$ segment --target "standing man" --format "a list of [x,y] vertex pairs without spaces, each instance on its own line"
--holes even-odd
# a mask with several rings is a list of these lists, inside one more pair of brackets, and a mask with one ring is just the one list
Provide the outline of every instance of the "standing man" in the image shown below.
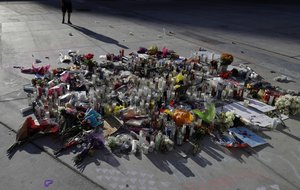
[[68,24],[72,24],[70,20],[71,15],[72,11],[72,1],[70,0],[61,0],[61,5],[63,17],[62,22],[64,25],[65,21],[65,15],[67,11],[68,13]]

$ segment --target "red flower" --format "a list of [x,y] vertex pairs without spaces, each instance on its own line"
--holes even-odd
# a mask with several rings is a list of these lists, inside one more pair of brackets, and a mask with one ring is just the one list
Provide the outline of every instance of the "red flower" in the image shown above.
[[227,72],[223,72],[218,75],[221,77],[221,78],[226,79],[230,78],[232,73],[230,72],[232,71],[225,71]]
[[89,54],[84,55],[84,58],[88,60],[89,60],[93,59],[94,55],[94,54],[89,53]]
[[52,71],[54,76],[55,75],[58,73],[57,69],[53,69]]
[[174,100],[171,100],[169,104],[170,106],[174,106],[175,102]]

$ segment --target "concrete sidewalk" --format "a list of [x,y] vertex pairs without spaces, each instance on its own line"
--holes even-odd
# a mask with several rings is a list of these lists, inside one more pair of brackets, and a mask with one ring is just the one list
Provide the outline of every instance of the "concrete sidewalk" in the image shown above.
[[[268,79],[272,79],[273,75],[268,68],[253,63],[258,60],[269,66],[275,60],[283,60],[282,64],[296,65],[286,67],[287,70],[297,71],[299,64],[296,59],[287,58],[298,53],[297,36],[292,40],[259,37],[242,32],[238,34],[227,30],[219,30],[212,26],[220,24],[216,15],[206,28],[201,26],[208,18],[211,5],[200,10],[204,13],[200,17],[194,4],[186,5],[175,9],[175,4],[166,9],[167,3],[155,3],[147,4],[128,2],[124,4],[114,2],[86,3],[88,1],[74,1],[74,12],[72,19],[74,26],[61,24],[61,14],[57,3],[50,1],[0,2],[0,30],[1,40],[0,47],[1,51],[0,58],[0,137],[1,147],[0,168],[0,183],[3,189],[10,189],[14,190],[51,189],[61,190],[70,189],[183,189],[252,189],[256,190],[267,189],[300,189],[299,140],[300,132],[298,119],[291,119],[286,122],[290,129],[280,129],[273,131],[267,131],[260,134],[269,141],[269,146],[246,150],[224,149],[205,139],[202,152],[198,156],[185,159],[180,155],[182,151],[189,153],[189,146],[177,148],[173,153],[145,155],[141,157],[129,156],[118,157],[106,151],[99,151],[95,157],[89,158],[78,168],[74,167],[72,162],[73,152],[55,159],[52,155],[52,150],[60,145],[50,137],[37,140],[32,144],[26,145],[9,160],[5,154],[6,149],[14,142],[15,134],[10,130],[17,130],[23,120],[18,110],[27,104],[22,86],[30,82],[32,76],[21,74],[19,70],[11,68],[15,66],[30,67],[35,58],[42,60],[42,64],[50,63],[51,67],[66,66],[57,64],[59,52],[66,52],[70,49],[79,50],[83,53],[94,53],[95,57],[108,53],[117,53],[123,47],[126,53],[137,50],[141,46],[148,47],[155,44],[161,47],[169,47],[183,56],[189,56],[192,51],[197,49],[201,46],[217,51],[228,51],[236,54],[240,58],[236,62],[248,62]],[[299,90],[299,80],[295,76],[295,83],[279,84],[287,88]],[[282,48],[291,50],[280,55],[274,44]],[[213,7],[223,14],[229,7],[220,6]],[[53,184],[48,187],[44,187],[44,180],[53,180]],[[259,42],[266,38],[265,45],[273,44],[263,48]],[[285,7],[281,9],[292,10],[297,9],[292,7]],[[273,65],[274,70],[285,71],[280,69],[286,65],[277,68]],[[231,44],[234,37],[236,44]],[[299,23],[294,23],[297,29]],[[285,14],[286,18],[292,17]],[[291,31],[297,31],[294,27]],[[187,31],[193,32],[188,35]]]

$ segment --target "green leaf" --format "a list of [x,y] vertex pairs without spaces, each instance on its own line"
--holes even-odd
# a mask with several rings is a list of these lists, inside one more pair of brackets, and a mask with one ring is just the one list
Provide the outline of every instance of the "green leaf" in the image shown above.
[[198,109],[194,109],[193,112],[196,115],[204,121],[208,123],[211,123],[214,119],[216,115],[216,109],[214,104],[209,104],[206,110],[203,112]]

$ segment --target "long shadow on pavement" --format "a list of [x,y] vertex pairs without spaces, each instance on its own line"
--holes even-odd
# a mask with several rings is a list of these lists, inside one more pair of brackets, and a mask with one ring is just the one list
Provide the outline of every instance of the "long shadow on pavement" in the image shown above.
[[121,44],[116,40],[101,34],[95,32],[91,30],[84,27],[83,27],[76,25],[69,25],[69,26],[82,33],[90,37],[103,42],[113,44],[119,46],[120,48],[129,49],[127,46]]
[[283,134],[284,134],[289,137],[295,140],[300,141],[300,137],[298,137],[292,134],[285,131],[283,130],[285,129],[276,129]]
[[[49,153],[52,154],[52,151],[58,149],[62,146],[61,145],[58,138],[56,138],[53,136],[44,136],[46,137],[41,137],[32,141],[30,141],[17,148],[7,156],[10,160],[14,155],[14,154],[21,151],[25,151],[29,153],[30,154],[41,154],[45,149],[49,148]],[[80,163],[76,165],[73,165],[81,172],[83,172],[87,165],[94,163],[99,166],[101,161],[102,161],[114,167],[116,167],[121,166],[119,162],[110,151],[106,148],[101,148],[103,149],[98,149],[94,152],[93,156],[88,156]],[[79,153],[82,149],[80,150],[76,147],[70,147],[70,148],[62,152],[59,156],[64,156],[71,154],[73,150],[76,150],[76,153]]]
[[82,162],[74,166],[81,171],[79,172],[83,172],[87,165],[94,163],[99,166],[101,161],[105,162],[113,167],[117,167],[121,165],[120,164],[118,160],[114,157],[114,153],[113,155],[106,147],[98,150],[94,150],[97,151],[92,155],[94,156],[89,156],[85,158]]
[[[250,154],[241,150],[237,149],[230,149],[223,148],[217,145],[208,137],[205,137],[201,143],[204,146],[201,146],[202,151],[194,156],[192,154],[192,148],[191,144],[187,143],[180,147],[176,146],[174,150],[165,154],[156,154],[154,153],[146,155],[149,160],[159,169],[163,172],[167,172],[170,174],[174,173],[172,168],[175,168],[185,176],[187,177],[191,177],[195,176],[191,169],[187,165],[187,159],[190,159],[196,163],[200,166],[204,168],[207,166],[211,166],[214,164],[201,155],[203,150],[206,154],[214,159],[219,162],[225,159],[225,155],[231,157],[237,160],[242,163],[246,161],[241,157],[249,157]],[[188,156],[186,158],[182,158],[182,152]],[[218,151],[224,153],[224,155],[220,154]]]
[[159,156],[156,154],[150,154],[146,155],[149,160],[159,169],[163,172],[168,172],[169,174],[173,174],[172,168],[175,168],[186,177],[195,177],[195,175],[186,165],[187,160],[180,156],[179,154],[180,150],[176,148],[172,152],[168,152],[165,154],[159,154]]

